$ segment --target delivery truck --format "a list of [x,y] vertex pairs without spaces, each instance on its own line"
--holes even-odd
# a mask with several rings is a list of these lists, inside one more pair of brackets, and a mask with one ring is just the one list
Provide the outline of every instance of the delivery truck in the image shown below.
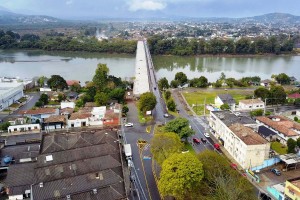
[[124,147],[124,152],[127,160],[132,160],[132,154],[131,145],[129,144],[125,144]]

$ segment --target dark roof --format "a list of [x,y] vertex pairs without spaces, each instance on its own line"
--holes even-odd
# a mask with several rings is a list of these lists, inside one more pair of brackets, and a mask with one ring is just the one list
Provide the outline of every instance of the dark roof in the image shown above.
[[27,144],[11,146],[7,146],[2,149],[1,150],[1,157],[8,156],[12,157],[14,158],[16,163],[17,163],[21,160],[19,159],[30,158],[35,158],[37,157],[39,153],[39,149],[40,145],[39,143],[34,143],[32,144]]
[[259,126],[258,131],[258,133],[264,136],[265,137],[274,136],[272,135],[277,135],[277,133],[276,133],[270,129],[266,128],[268,127],[263,126]]
[[30,190],[31,184],[33,183],[34,179],[34,168],[36,163],[32,163],[14,164],[9,166],[8,172],[7,175],[5,182],[6,184],[9,188],[9,194],[12,195],[24,194],[26,190]]
[[230,94],[220,94],[217,96],[221,99],[224,104],[226,103],[227,104],[235,104],[235,100],[233,98]]
[[256,124],[256,122],[252,119],[248,117],[244,116],[237,116],[233,113],[230,111],[211,111],[214,115],[220,119],[227,127],[231,125],[236,123],[243,124]]
[[296,81],[297,79],[293,76],[289,77],[290,79],[290,81]]
[[71,91],[72,92],[70,92],[66,95],[69,97],[78,97],[79,94],[76,92]]
[[1,139],[6,141],[5,145],[15,145],[21,143],[27,143],[31,142],[36,141],[36,142],[41,141],[41,133],[25,133],[27,134],[14,135],[6,136],[2,136]]

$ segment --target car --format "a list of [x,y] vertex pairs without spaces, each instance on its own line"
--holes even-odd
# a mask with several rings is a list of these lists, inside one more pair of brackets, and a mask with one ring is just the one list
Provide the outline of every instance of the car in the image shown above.
[[238,168],[237,164],[233,163],[231,163],[230,166],[232,169],[237,170]]
[[166,118],[170,117],[169,116],[168,112],[167,114],[166,112],[163,116]]
[[279,176],[281,175],[281,173],[278,169],[274,168],[272,168],[271,171],[272,172],[276,175]]
[[194,143],[200,144],[200,140],[198,138],[194,137],[193,140]]
[[154,87],[154,90],[156,90],[156,87]]
[[260,199],[263,200],[272,200],[271,197],[270,198],[267,194],[263,193],[260,193]]
[[206,143],[208,141],[204,138],[201,138],[202,143]]
[[126,122],[125,127],[133,127],[133,123],[127,123]]
[[205,132],[204,135],[205,137],[209,138],[210,137],[209,133]]

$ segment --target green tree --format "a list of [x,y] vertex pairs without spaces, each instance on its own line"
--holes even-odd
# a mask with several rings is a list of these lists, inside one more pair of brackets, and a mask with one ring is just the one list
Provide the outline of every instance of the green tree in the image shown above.
[[170,86],[173,88],[177,88],[179,85],[179,81],[175,80],[173,80],[170,82]]
[[187,198],[191,198],[197,194],[202,182],[201,181],[204,176],[204,172],[202,168],[202,164],[195,155],[190,153],[184,154],[174,154],[168,158],[163,162],[162,169],[158,183],[158,188],[162,196],[172,196],[179,200],[182,200]]
[[296,153],[295,150],[297,143],[294,139],[290,138],[287,140],[287,144],[288,150],[287,148],[287,153]]
[[151,141],[151,152],[156,162],[160,165],[162,165],[163,161],[172,155],[172,154],[176,153],[180,153],[183,147],[183,145],[178,135],[174,133],[170,132],[166,132],[168,133],[156,134],[154,134],[154,136]]
[[145,92],[147,93],[143,93],[140,97],[139,102],[139,109],[141,112],[145,114],[147,110],[148,111],[152,111],[155,107],[157,102],[156,99],[155,95],[151,92]]
[[261,98],[262,100],[266,100],[265,99],[270,97],[270,92],[267,88],[263,87],[258,87],[260,88],[257,88],[254,92],[255,97],[257,98]]
[[112,92],[109,93],[109,97],[112,99],[117,100],[119,103],[124,101],[125,91],[124,89],[120,88],[116,88],[110,91]]
[[128,115],[127,114],[129,111],[129,109],[127,105],[124,105],[122,108],[122,112],[124,115]]
[[47,82],[48,86],[52,89],[56,89],[55,90],[59,89],[61,90],[68,89],[68,86],[64,78],[59,75],[52,75],[50,79]]
[[165,96],[166,100],[170,99],[171,95],[171,93],[168,89],[166,92],[165,90]]
[[97,90],[103,92],[107,85],[108,79],[109,69],[106,64],[103,64],[99,63],[95,72],[95,74],[93,78],[93,82]]
[[43,87],[44,87],[45,81],[47,78],[48,77],[42,76],[40,77],[39,77],[37,81],[38,85],[38,86]]
[[230,106],[226,103],[220,106],[221,111],[222,110],[229,110],[230,108]]
[[259,110],[255,110],[250,112],[250,116],[253,116],[251,117],[256,116],[262,116],[263,114],[263,110],[261,109],[257,109]]
[[74,83],[74,84],[70,86],[70,89],[71,91],[79,93],[81,90],[81,85],[78,83]]
[[300,106],[300,99],[298,98],[299,99],[295,99],[294,104],[296,106]]
[[167,102],[167,106],[168,110],[173,111],[173,113],[176,109],[176,105],[173,99],[169,99]]
[[178,81],[179,85],[181,86],[185,85],[188,81],[186,74],[185,74],[182,72],[177,72],[175,75],[175,79],[174,80]]
[[287,96],[285,91],[283,87],[281,86],[271,86],[270,91],[270,97],[273,103],[277,104],[281,104],[285,102],[286,98],[286,96]]
[[90,102],[94,101],[94,98],[96,94],[96,87],[94,83],[92,82],[90,82],[86,84],[85,91],[85,96],[84,98],[86,102]]
[[0,124],[0,130],[7,131],[8,131],[8,127],[11,125],[10,122],[4,122]]
[[107,94],[103,92],[97,92],[94,98],[94,100],[98,106],[104,106],[106,105],[109,98]]
[[49,102],[49,98],[47,94],[43,93],[43,95],[42,93],[39,99],[39,100],[42,104],[43,105],[47,105]]
[[167,77],[165,77],[161,78],[158,82],[158,87],[160,91],[161,89],[161,91],[169,88],[169,84],[167,79],[165,78]]
[[299,120],[297,116],[295,116],[294,119],[294,121],[298,122],[298,120]]
[[214,87],[218,88],[222,87],[222,81],[221,80],[217,80],[214,85]]
[[164,129],[165,129],[166,132],[173,132],[179,135],[179,137],[185,139],[191,135],[195,133],[194,132],[193,130],[189,128],[189,121],[187,119],[179,117],[179,118],[174,119],[170,121],[166,124]]
[[226,80],[226,76],[224,72],[222,72],[219,78],[219,80]]
[[43,102],[39,101],[38,100],[35,104],[35,107],[42,107],[44,105]]
[[284,85],[290,84],[290,78],[287,74],[283,73],[279,73],[281,74],[278,74],[275,78],[278,83]]

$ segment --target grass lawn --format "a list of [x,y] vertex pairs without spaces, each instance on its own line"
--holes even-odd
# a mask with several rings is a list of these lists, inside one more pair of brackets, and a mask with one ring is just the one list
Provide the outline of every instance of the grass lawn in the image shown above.
[[20,105],[18,103],[14,103],[12,104],[8,107],[14,108],[18,108]]
[[189,150],[189,152],[194,153],[196,153],[191,144],[189,143],[184,142],[184,150],[183,151]]
[[145,116],[140,112],[138,112],[138,118],[140,123],[143,124],[144,124],[152,120],[154,118],[151,116]]
[[154,134],[160,134],[164,133],[164,126],[155,125],[154,132]]
[[[204,113],[204,101],[206,105],[207,104],[214,104],[214,100],[217,95],[220,94],[231,94],[236,101],[237,103],[248,95],[253,95],[253,91],[252,90],[232,89],[227,90],[227,91],[223,89],[215,89],[209,90],[211,89],[204,89],[206,90],[201,90],[194,92],[187,91],[183,91],[182,93],[189,105],[191,106],[194,104],[193,110],[199,115],[203,115]],[[206,114],[210,113],[208,112],[210,111],[206,110]]]
[[278,153],[278,154],[282,155],[287,153],[287,147],[278,142],[272,142],[271,145],[271,149],[272,149]]

